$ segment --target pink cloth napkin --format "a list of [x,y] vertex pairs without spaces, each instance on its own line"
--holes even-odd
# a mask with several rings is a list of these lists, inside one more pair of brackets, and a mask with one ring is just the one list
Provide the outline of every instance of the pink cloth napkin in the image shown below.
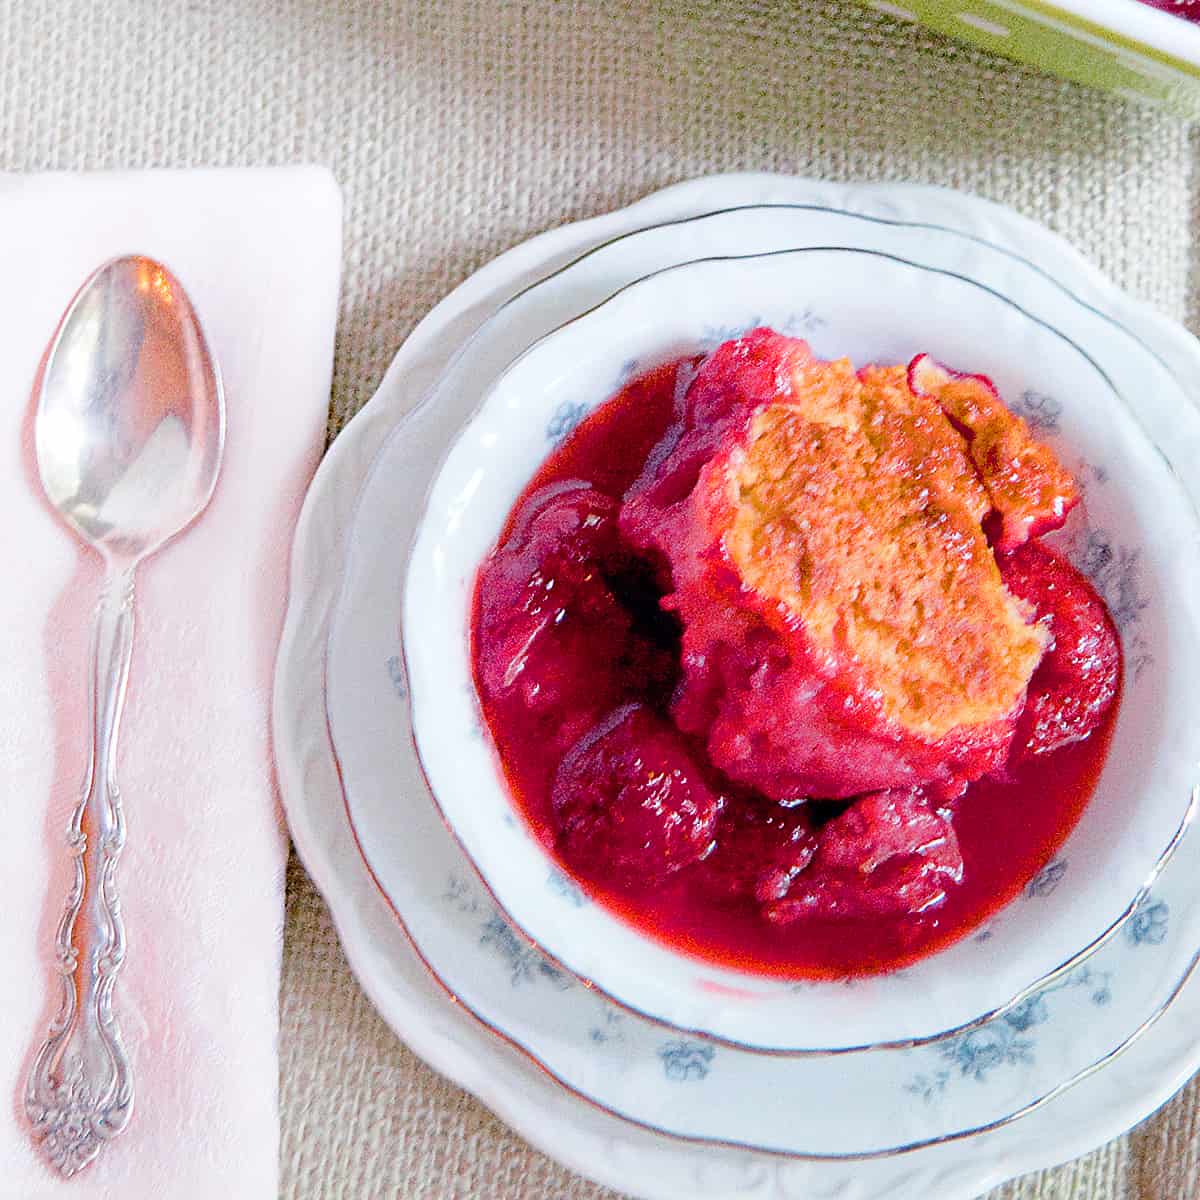
[[[268,724],[273,663],[285,605],[287,560],[293,523],[322,446],[330,384],[340,262],[341,205],[336,184],[324,169],[292,169],[0,177],[0,935],[0,1196],[14,1200],[267,1200],[278,1195],[278,998],[286,843],[274,780]],[[100,565],[49,512],[33,476],[27,417],[34,372],[58,318],[80,283],[104,259],[130,251],[158,257],[176,273],[191,296],[222,368],[229,407],[226,461],[211,507],[186,535],[145,564],[139,575],[138,625],[118,767],[129,832],[118,875],[130,946],[115,1003],[135,1072],[136,1104],[128,1130],[76,1179],[62,1182],[43,1166],[30,1141],[21,1101],[31,1053],[58,1002],[51,971],[51,938],[69,882],[65,832],[82,776],[87,742],[85,685],[90,616],[101,578]]]

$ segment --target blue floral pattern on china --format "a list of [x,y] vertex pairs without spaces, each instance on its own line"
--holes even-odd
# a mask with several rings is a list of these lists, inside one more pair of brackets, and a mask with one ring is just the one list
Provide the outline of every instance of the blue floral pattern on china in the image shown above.
[[511,980],[514,987],[527,983],[545,980],[561,991],[574,986],[570,976],[550,963],[534,948],[520,939],[497,912],[484,919],[479,943],[493,950],[508,963],[511,970]]
[[[1076,989],[1086,989],[1088,1002],[1098,1008],[1107,1007],[1113,1000],[1114,971],[1084,963],[1053,983],[1032,994],[990,1022],[934,1045],[932,1052],[940,1062],[932,1069],[915,1074],[903,1089],[930,1104],[941,1096],[955,1079],[985,1083],[997,1069],[1034,1065],[1038,1040],[1037,1030],[1052,1021],[1055,996]],[[1147,896],[1126,926],[1128,941],[1134,946],[1163,944],[1169,926],[1169,905]],[[1052,867],[1067,865],[1062,861],[1050,864],[1029,887],[1046,878]],[[1050,890],[1062,875],[1059,871]]]
[[1160,946],[1166,939],[1169,927],[1170,909],[1166,902],[1147,897],[1134,913],[1126,926],[1127,939],[1135,946],[1146,945]]
[[1068,865],[1066,860],[1060,857],[1055,859],[1045,866],[1026,886],[1024,895],[1029,899],[1042,899],[1052,895],[1066,873]]
[[1027,388],[1012,405],[1012,409],[1025,420],[1032,430],[1041,435],[1053,434],[1058,432],[1062,407],[1061,402],[1043,393]]
[[610,1043],[622,1043],[626,1040],[622,1027],[625,1021],[625,1017],[610,1006],[601,1001],[601,1018],[599,1023],[593,1026],[589,1031],[589,1038],[595,1045],[606,1045]]
[[1077,568],[1087,575],[1104,600],[1121,636],[1125,665],[1135,681],[1152,660],[1146,637],[1141,627],[1141,619],[1151,603],[1142,583],[1141,550],[1119,544],[1107,533],[1085,523],[1075,536],[1069,554]]
[[715,1049],[711,1044],[685,1040],[674,1040],[664,1044],[658,1051],[658,1055],[662,1062],[666,1078],[674,1082],[695,1082],[703,1080],[708,1076],[715,1056]]
[[703,328],[697,343],[702,351],[709,352],[725,342],[741,337],[758,327],[768,323],[778,332],[794,337],[810,335],[827,325],[827,319],[809,307],[790,315],[782,321],[766,322],[759,314],[745,322],[734,325],[710,325]]
[[[956,1081],[987,1082],[996,1071],[1035,1065],[1040,1031],[1054,1020],[1057,997],[1082,991],[1091,1005],[1103,1009],[1113,1000],[1114,971],[1084,963],[985,1024],[927,1047],[921,1053],[934,1059],[928,1069],[915,1073],[904,1085],[904,1091],[930,1104],[941,1098]],[[575,980],[519,937],[471,882],[457,874],[450,876],[442,901],[478,922],[478,944],[505,962],[511,987],[545,985],[561,992],[573,988]],[[700,1083],[707,1079],[717,1059],[717,1047],[711,1042],[675,1037],[659,1044],[655,1050],[665,1078],[674,1083]],[[1147,896],[1125,928],[1130,946],[1160,946],[1166,939],[1171,911],[1167,902]],[[626,1027],[629,1017],[598,996],[599,1014],[586,1031],[587,1040],[599,1050],[628,1049]],[[1060,860],[1050,864],[1035,881],[1060,878],[1066,864]]]
[[408,698],[407,680],[401,656],[392,654],[386,661],[385,667],[397,699],[404,700]]
[[482,900],[476,888],[459,875],[451,875],[442,899],[460,912],[479,917],[479,945],[493,952],[506,963],[510,971],[510,982],[514,988],[526,984],[547,983],[559,990],[567,990],[575,984],[571,976],[550,962],[535,948],[520,938],[492,905]]
[[587,412],[587,407],[584,403],[570,400],[565,400],[560,403],[552,414],[546,427],[546,437],[549,442],[555,445],[561,444],[576,428]]
[[589,903],[588,898],[579,886],[561,871],[556,868],[551,868],[547,878],[547,888],[549,892],[565,899],[574,907],[579,908]]

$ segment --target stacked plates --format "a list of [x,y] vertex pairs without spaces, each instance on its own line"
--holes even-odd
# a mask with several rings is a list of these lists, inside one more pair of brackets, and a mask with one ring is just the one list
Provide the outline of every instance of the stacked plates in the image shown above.
[[[300,522],[275,698],[277,755],[285,805],[298,850],[331,907],[352,966],[387,1020],[421,1056],[474,1093],[535,1144],[589,1176],[641,1197],[971,1197],[1008,1177],[1082,1153],[1154,1110],[1200,1065],[1192,1029],[1200,988],[1187,986],[1200,944],[1200,842],[1186,836],[1200,751],[1195,599],[1199,349],[1187,335],[1121,295],[1051,234],[998,207],[950,192],[914,187],[845,188],[777,177],[733,176],[680,185],[619,213],[549,233],[499,258],[438,305],[402,348],[374,399],[340,436],[319,471]],[[955,987],[943,963],[870,982],[776,987],[757,1005],[698,1010],[668,968],[618,971],[603,939],[571,936],[593,918],[582,894],[537,857],[513,861],[526,886],[522,929],[561,939],[546,958],[499,911],[475,869],[505,831],[482,829],[470,863],[444,826],[415,753],[400,617],[410,570],[433,598],[438,580],[411,548],[439,465],[480,403],[512,415],[512,468],[481,501],[497,507],[581,411],[613,390],[599,360],[565,391],[513,387],[539,354],[581,364],[587,345],[619,342],[654,310],[685,349],[762,317],[803,330],[819,353],[899,361],[922,349],[992,374],[1082,478],[1090,522],[1073,530],[1071,548],[1117,615],[1126,655],[1126,694],[1110,769],[1083,823],[1025,895],[970,941],[952,949],[974,987]],[[442,730],[440,764],[432,772],[441,802],[488,756],[462,679],[446,668],[461,694],[433,721],[422,689],[422,720]],[[912,303],[959,315],[913,346],[911,315],[863,301],[882,268]],[[447,519],[437,495],[468,503],[453,471],[479,466],[462,438],[431,497],[428,521]],[[452,661],[462,579],[450,573],[440,605],[447,645],[421,648],[431,662]],[[702,282],[721,304],[687,307]],[[619,979],[610,997],[579,978]]]

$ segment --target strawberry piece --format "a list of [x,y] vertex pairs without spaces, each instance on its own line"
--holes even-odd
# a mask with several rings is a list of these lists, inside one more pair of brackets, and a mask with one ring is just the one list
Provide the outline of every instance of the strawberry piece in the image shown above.
[[540,720],[547,743],[561,751],[568,747],[603,714],[632,697],[669,689],[675,668],[670,653],[636,630],[634,614],[615,595],[612,580],[634,565],[618,540],[616,500],[582,485],[548,487],[530,497],[511,534],[482,568],[477,595],[477,676],[486,699],[496,703],[516,705]]
[[1022,757],[1044,754],[1089,736],[1101,723],[1120,689],[1121,655],[1118,635],[1105,605],[1088,580],[1064,558],[1034,541],[998,558],[1001,574],[1010,592],[1033,607],[1038,620],[1048,624],[1053,641],[1030,681],[1026,702],[1013,744],[1013,756]]
[[948,888],[962,881],[963,859],[948,813],[935,808],[931,799],[921,788],[875,792],[859,798],[821,830],[819,846],[810,867],[800,875],[785,897],[763,909],[767,919],[781,925],[804,919],[838,919],[899,916],[924,912],[944,901]]
[[750,899],[759,904],[766,904],[784,897],[794,880],[811,862],[817,847],[817,837],[803,803],[789,807],[747,799],[730,805],[717,828],[717,846],[700,868],[704,885],[719,897],[729,899]]
[[617,710],[583,737],[563,758],[553,782],[552,805],[559,831],[559,845],[564,857],[581,871],[596,878],[653,884],[703,857],[711,848],[722,801],[707,783],[677,731],[644,706],[635,704]]
[[803,340],[784,337],[764,327],[722,344],[689,370],[681,369],[677,382],[675,423],[649,456],[642,474],[629,490],[621,520],[623,532],[637,547],[657,549],[657,534],[663,511],[685,499],[696,485],[702,467],[757,407],[774,399],[789,396],[792,377],[814,358]]

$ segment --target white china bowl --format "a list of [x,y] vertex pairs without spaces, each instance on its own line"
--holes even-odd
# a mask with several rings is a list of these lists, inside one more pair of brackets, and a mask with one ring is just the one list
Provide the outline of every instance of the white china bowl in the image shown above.
[[[537,343],[503,373],[453,446],[435,480],[414,546],[404,596],[403,633],[418,753],[443,816],[507,918],[546,954],[629,1009],[693,1033],[768,1052],[811,1052],[927,1040],[980,1021],[1060,974],[1115,930],[1150,883],[1190,817],[1198,754],[1191,715],[1200,701],[1200,611],[1197,607],[1198,525],[1193,502],[1152,440],[1168,428],[1196,445],[1195,413],[1162,362],[1095,311],[1061,292],[1051,321],[1008,296],[1022,294],[878,250],[832,246],[686,264],[651,275]],[[542,848],[515,814],[480,719],[471,677],[467,631],[474,574],[500,534],[509,509],[568,423],[610,397],[632,371],[702,350],[759,323],[806,336],[823,356],[847,355],[857,363],[906,360],[918,351],[993,378],[1004,396],[1036,425],[1085,485],[1085,500],[1058,539],[1102,590],[1121,627],[1127,665],[1122,706],[1105,770],[1084,818],[1062,848],[1045,882],[998,914],[983,931],[901,972],[862,981],[855,987],[774,979],[724,969],[668,950],[567,886]]]

